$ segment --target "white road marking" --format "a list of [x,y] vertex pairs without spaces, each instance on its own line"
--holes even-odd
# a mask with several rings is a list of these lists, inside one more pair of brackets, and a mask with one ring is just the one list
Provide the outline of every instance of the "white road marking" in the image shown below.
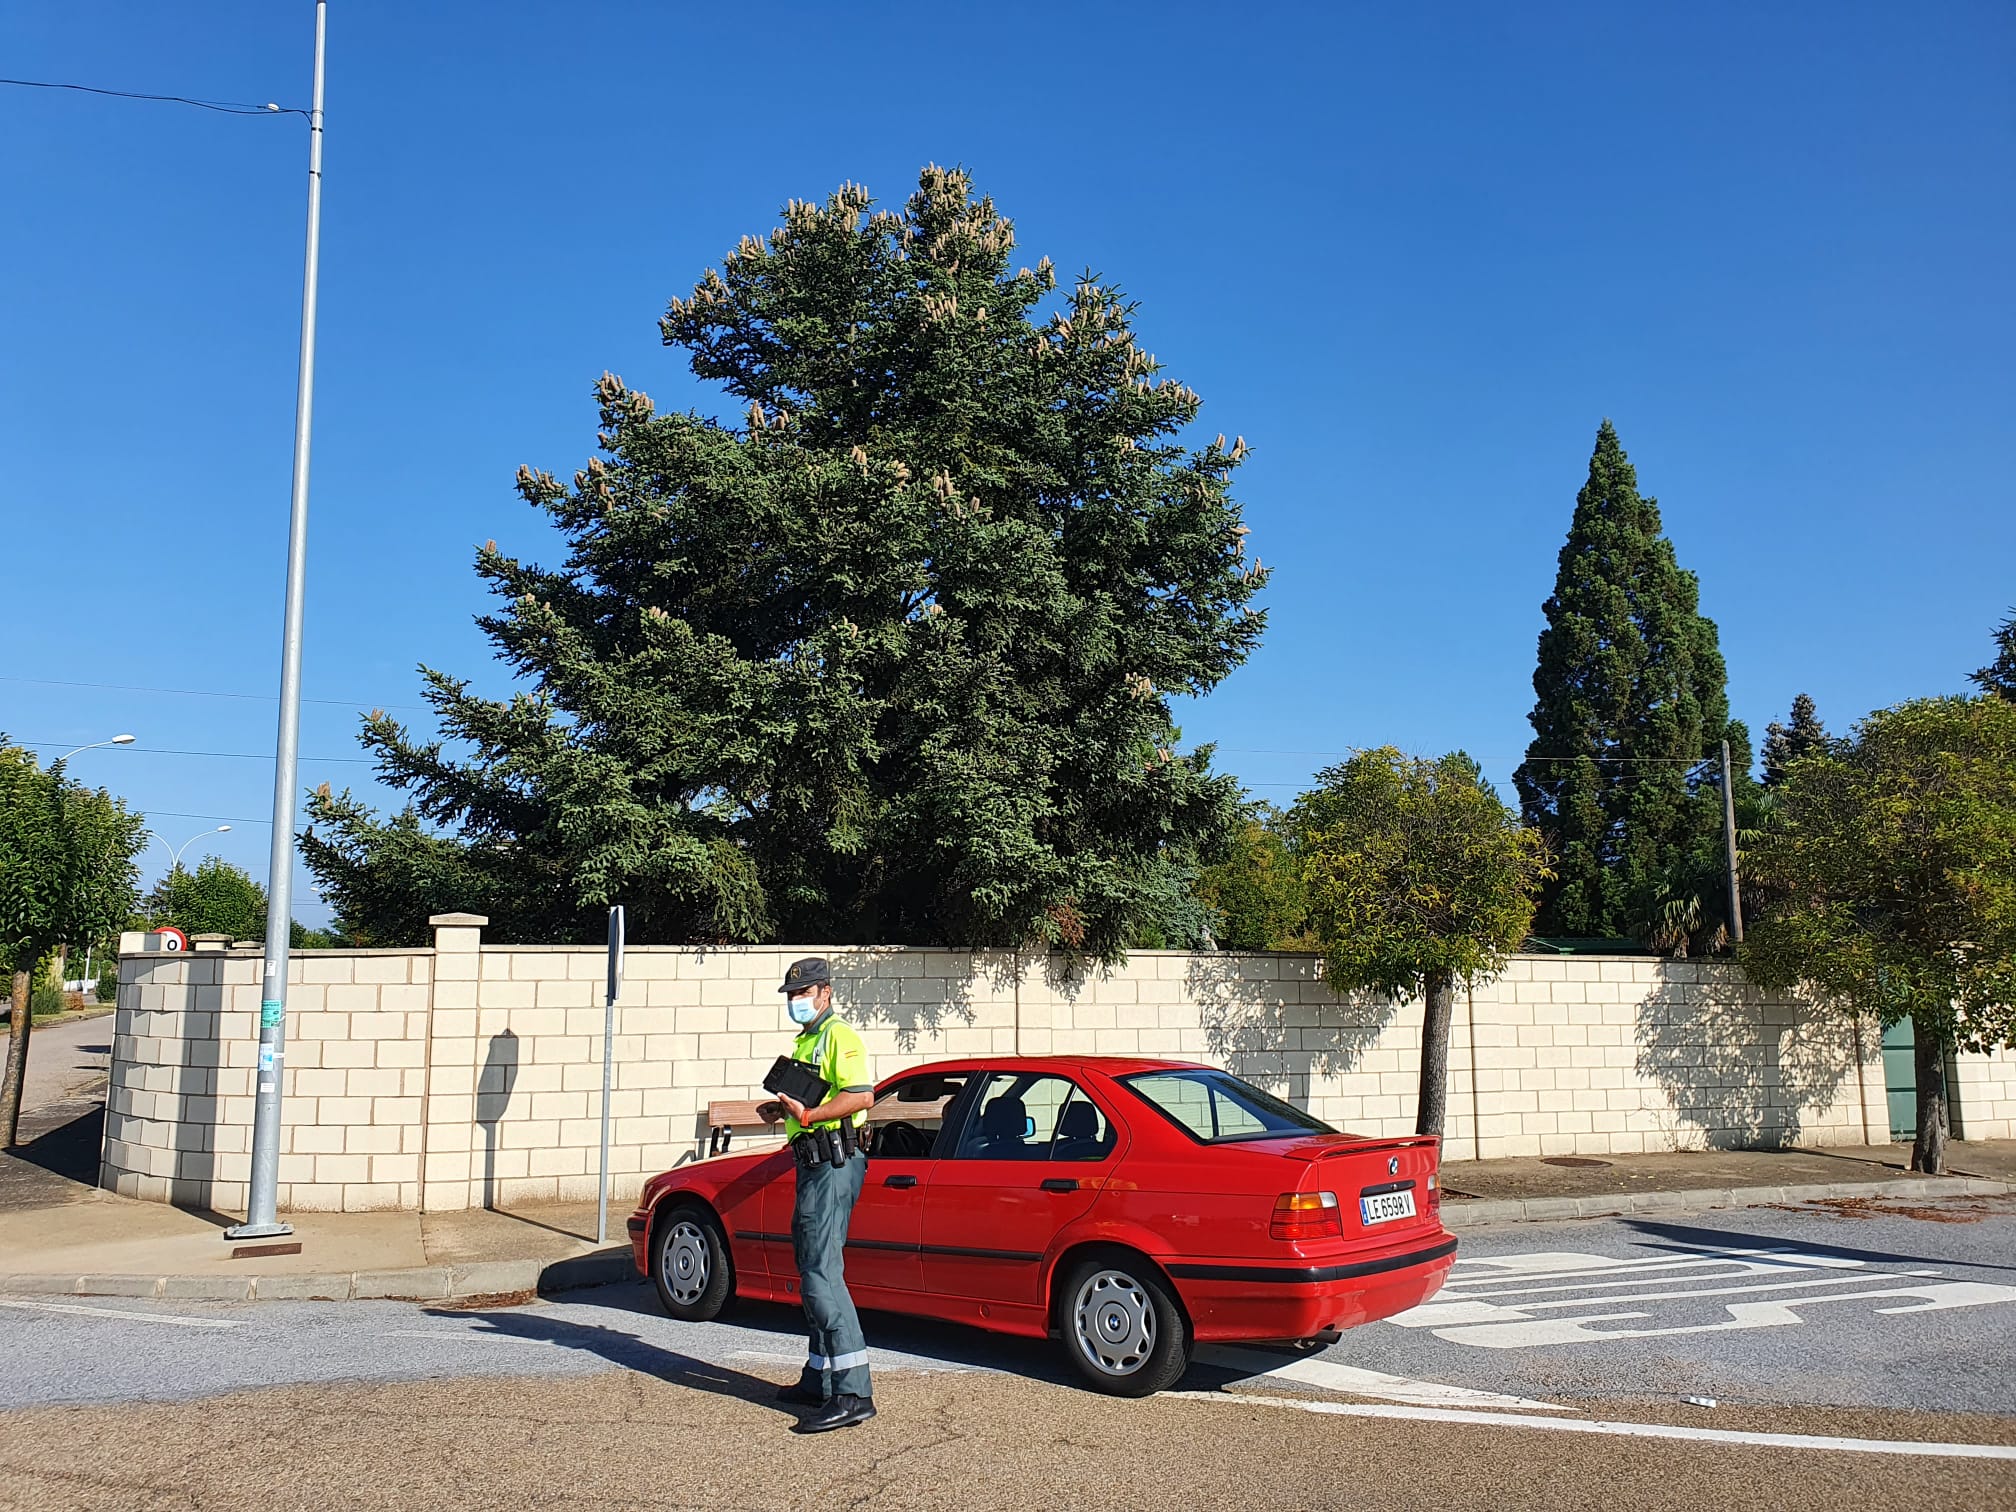
[[0,1307],[61,1313],[185,1327],[229,1329],[241,1326],[241,1321],[197,1318],[137,1312],[78,1305],[0,1299]]
[[391,1338],[415,1338],[452,1341],[479,1340],[556,1347],[562,1342],[554,1339],[537,1338],[496,1331],[478,1331],[396,1330],[382,1333],[378,1337]]
[[[1626,1260],[1578,1252],[1540,1252],[1470,1260],[1436,1298],[1386,1321],[1402,1327],[1430,1329],[1439,1339],[1475,1347],[1509,1349],[1797,1325],[1807,1321],[1803,1310],[1829,1302],[1900,1297],[1919,1303],[1875,1308],[1885,1315],[2016,1302],[2016,1288],[1944,1279],[1939,1269],[1883,1270],[1856,1259],[1794,1251],[1730,1247]],[[1717,1321],[1636,1328],[1600,1328],[1592,1325],[1636,1322],[1656,1318],[1654,1309],[1746,1294],[1772,1294],[1754,1301],[1723,1301]]]
[[1283,1359],[1266,1353],[1223,1346],[1206,1346],[1198,1351],[1199,1362],[1248,1372],[1244,1379],[1280,1379],[1332,1391],[1428,1406],[1555,1412],[1575,1411],[1570,1407],[1451,1384],[1405,1377],[1314,1358]]
[[1518,1416],[1487,1412],[1411,1406],[1331,1402],[1282,1396],[1202,1392],[1171,1392],[1164,1395],[1190,1400],[1260,1405],[1322,1414],[1686,1441],[1779,1449],[1806,1449],[1913,1456],[2016,1460],[2016,1446],[1870,1439],[1772,1433],[1573,1418]]

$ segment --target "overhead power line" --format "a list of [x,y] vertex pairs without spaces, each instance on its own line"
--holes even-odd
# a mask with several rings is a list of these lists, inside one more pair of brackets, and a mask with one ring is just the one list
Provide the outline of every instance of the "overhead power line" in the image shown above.
[[[124,692],[161,694],[271,703],[277,702],[277,695],[270,695],[119,684],[0,675],[0,682]],[[342,700],[323,698],[304,698],[302,702],[352,709],[382,709],[432,713],[431,707],[358,700]]]
[[232,115],[294,115],[306,117],[310,112],[299,108],[281,106],[276,103],[257,104],[206,100],[183,96],[125,91],[73,83],[0,78],[0,85],[38,89],[75,92],[147,102],[174,103]]
[[[188,750],[150,747],[135,745],[126,748],[131,751],[152,754],[168,754],[193,757],[242,759],[271,762],[275,759],[273,753],[256,753]],[[299,760],[307,762],[346,764],[373,764],[374,757],[328,757],[300,756]],[[48,747],[65,745],[64,741],[47,741],[23,740],[18,743],[28,747]]]

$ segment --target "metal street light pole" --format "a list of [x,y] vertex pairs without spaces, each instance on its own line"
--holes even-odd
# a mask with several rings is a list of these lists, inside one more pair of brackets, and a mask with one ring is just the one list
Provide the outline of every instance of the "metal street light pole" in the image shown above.
[[58,762],[65,762],[75,755],[87,750],[116,745],[121,746],[133,744],[136,737],[129,733],[123,733],[106,740],[95,742],[77,747],[58,758]]
[[168,875],[171,879],[175,872],[179,867],[179,857],[188,845],[207,835],[230,832],[233,827],[229,824],[222,824],[211,830],[207,830],[189,838],[179,846],[173,848],[171,855],[171,867]]
[[284,622],[283,649],[268,892],[269,902],[263,968],[259,1050],[247,1222],[222,1231],[229,1241],[291,1234],[291,1225],[277,1221],[277,1185],[293,863],[308,490],[311,439],[323,146],[326,0],[317,0],[310,133],[308,210]]

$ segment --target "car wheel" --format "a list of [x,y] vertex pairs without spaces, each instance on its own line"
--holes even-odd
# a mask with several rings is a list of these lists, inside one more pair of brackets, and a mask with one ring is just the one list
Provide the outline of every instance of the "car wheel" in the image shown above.
[[702,1207],[684,1203],[661,1217],[654,1228],[651,1271],[660,1300],[671,1317],[686,1321],[710,1321],[722,1311],[732,1292],[732,1269],[724,1234],[714,1216]]
[[1152,1395],[1177,1383],[1190,1363],[1191,1341],[1188,1324],[1166,1285],[1150,1266],[1135,1256],[1115,1253],[1087,1260],[1074,1267],[1058,1295],[1060,1330],[1065,1351],[1086,1385],[1107,1394],[1136,1397]]

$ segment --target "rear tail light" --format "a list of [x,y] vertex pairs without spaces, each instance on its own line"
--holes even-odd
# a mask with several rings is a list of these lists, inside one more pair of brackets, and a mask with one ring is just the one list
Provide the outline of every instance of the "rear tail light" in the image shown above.
[[1426,1197],[1425,1208],[1426,1216],[1433,1218],[1439,1217],[1440,1199],[1439,1183],[1436,1174],[1430,1174],[1426,1180]]
[[1337,1198],[1332,1191],[1310,1193],[1285,1193],[1277,1198],[1270,1225],[1270,1237],[1277,1240],[1299,1241],[1343,1236]]

